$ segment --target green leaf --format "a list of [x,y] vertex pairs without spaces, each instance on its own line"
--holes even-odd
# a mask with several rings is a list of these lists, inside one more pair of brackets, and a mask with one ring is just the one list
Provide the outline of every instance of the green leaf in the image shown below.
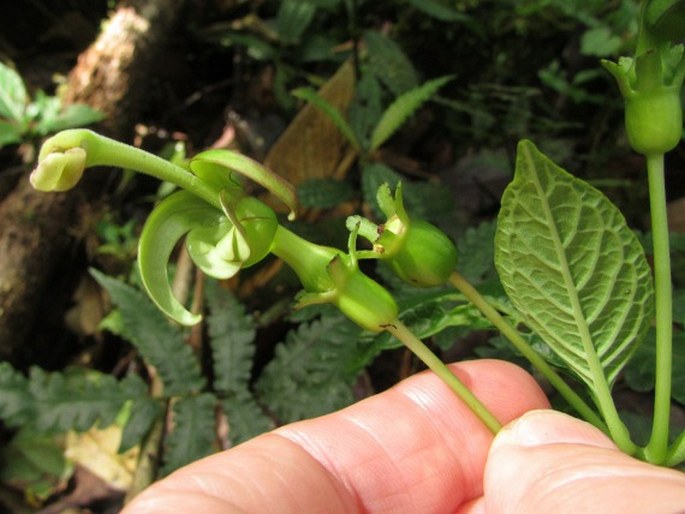
[[[439,290],[441,289],[412,295],[399,301],[400,317],[414,335],[421,339],[427,339],[451,327],[458,327],[469,330],[477,330],[488,329],[492,326],[472,304],[465,302],[463,296],[450,290]],[[401,343],[387,332],[376,337],[375,344],[384,349],[401,347]]]
[[15,427],[21,426],[28,422],[33,416],[33,406],[31,396],[28,389],[28,380],[23,374],[16,370],[7,362],[0,362],[0,419],[4,421],[8,426]]
[[395,100],[382,115],[371,136],[370,148],[372,151],[379,148],[383,144],[402,126],[407,119],[411,116],[441,88],[453,78],[448,76],[431,80],[418,87],[410,90],[404,93]]
[[[654,331],[650,331],[645,341],[637,350],[625,370],[625,377],[627,385],[632,389],[639,392],[648,392],[654,390],[656,363],[656,344]],[[685,333],[675,330],[673,335],[672,362],[673,375],[672,380],[672,399],[685,406]]]
[[86,126],[100,121],[105,117],[101,112],[84,104],[70,104],[54,117],[41,120],[38,129],[39,134],[44,135],[50,133],[72,128],[76,128]]
[[34,433],[29,430],[21,430],[0,452],[0,481],[23,491],[25,497],[35,502],[42,502],[65,488],[74,470],[74,466],[64,456],[64,452],[55,439]]
[[231,292],[220,287],[217,281],[207,281],[205,287],[205,293],[210,313],[207,318],[208,330],[213,357],[214,379],[213,387],[216,392],[222,394],[235,393],[246,389],[250,379],[255,351],[255,337],[256,331],[253,318],[246,314],[244,306],[235,298]]
[[364,38],[367,48],[369,64],[369,69],[396,97],[418,86],[418,76],[412,63],[397,44],[391,39],[376,31],[369,30],[364,33]]
[[24,82],[18,73],[11,68],[0,62],[0,117],[5,118],[8,120],[23,124],[25,116],[24,112],[28,101],[28,96]]
[[644,12],[644,22],[656,36],[675,42],[685,36],[685,0],[650,0]]
[[377,219],[385,219],[384,214],[379,205],[377,199],[377,193],[380,187],[384,184],[388,184],[391,190],[395,190],[402,179],[399,174],[385,164],[378,162],[373,162],[363,166],[361,171],[362,175],[362,182],[361,187],[364,200],[372,209]]
[[353,198],[354,194],[354,190],[349,182],[328,178],[315,178],[302,181],[297,187],[298,197],[301,206],[305,208],[316,208],[325,209],[334,207]]
[[233,446],[239,444],[274,428],[274,423],[264,412],[255,399],[252,393],[246,389],[242,391],[237,391],[222,400],[222,406],[228,419],[229,429],[229,438]]
[[334,106],[321,96],[313,88],[302,87],[292,91],[293,96],[311,103],[325,114],[335,125],[338,129],[346,138],[353,147],[358,150],[360,147],[352,129],[342,113]]
[[316,4],[307,0],[281,0],[276,19],[276,27],[280,40],[287,45],[299,43],[302,36],[312,21],[316,12]]
[[649,267],[640,244],[618,209],[599,191],[564,171],[549,160],[530,141],[522,141],[519,145],[514,179],[503,195],[495,243],[495,264],[506,293],[529,326],[538,333],[576,375],[593,389],[603,381],[610,386],[643,337],[651,321],[653,312],[653,284]]
[[454,9],[441,4],[433,0],[407,0],[407,2],[420,11],[440,21],[470,23],[474,20],[469,16]]
[[354,400],[352,386],[358,374],[366,363],[364,349],[357,344],[362,329],[337,312],[331,315],[301,326],[287,334],[286,342],[277,346],[275,356],[265,368],[257,384],[260,399],[283,423],[316,416],[336,410],[350,404]]
[[612,56],[619,52],[623,43],[620,37],[611,31],[610,27],[604,26],[596,26],[586,31],[581,38],[581,53],[586,56],[607,57]]
[[3,121],[0,121],[0,147],[7,145],[21,142],[23,132],[16,124]]
[[129,376],[120,383],[112,376],[89,370],[74,370],[67,373],[56,372],[48,373],[38,368],[31,368],[29,391],[32,397],[31,402],[34,407],[34,417],[30,424],[43,433],[62,433],[70,430],[85,431],[97,424],[102,428],[112,424],[126,402],[134,398],[147,395],[147,386],[138,376]]
[[172,421],[174,427],[166,439],[166,450],[164,454],[164,464],[161,469],[160,474],[166,475],[179,468],[214,452],[215,430],[215,416],[216,398],[210,393],[204,393],[199,395],[184,398],[174,401]]
[[458,267],[461,274],[471,283],[477,284],[486,279],[494,276],[494,245],[493,243],[497,227],[495,223],[489,221],[482,223],[475,227],[469,227],[465,232],[457,241],[457,246],[460,258]]
[[362,148],[368,148],[371,132],[378,122],[382,114],[383,109],[382,100],[382,90],[379,80],[371,70],[367,70],[362,73],[360,78],[357,83],[353,100],[348,109],[348,116],[350,125],[359,143]]
[[159,419],[163,412],[160,402],[149,396],[140,396],[132,400],[130,408],[130,414],[123,427],[120,444],[118,450],[119,453],[123,453],[141,443],[147,436],[154,422]]
[[185,343],[182,331],[169,323],[165,317],[150,301],[146,295],[123,282],[107,276],[95,270],[91,270],[91,274],[109,293],[114,304],[118,306],[121,313],[122,331],[119,335],[131,342],[149,364],[155,367],[164,385],[164,393],[169,396],[187,394],[201,390],[205,385],[198,362],[190,346]]

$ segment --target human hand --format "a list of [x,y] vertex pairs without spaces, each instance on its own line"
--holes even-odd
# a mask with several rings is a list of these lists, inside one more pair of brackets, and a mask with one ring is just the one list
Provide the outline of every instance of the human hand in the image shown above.
[[502,361],[480,360],[450,366],[503,423],[519,419],[504,429],[496,439],[461,401],[431,372],[411,377],[391,389],[335,413],[282,427],[234,448],[189,465],[149,488],[133,501],[121,514],[138,514],[167,512],[228,513],[425,513],[562,513],[569,512],[674,513],[685,508],[685,474],[643,464],[619,452],[605,436],[585,423],[552,411],[536,411],[522,417],[526,411],[548,407],[547,399],[532,378],[520,369]]

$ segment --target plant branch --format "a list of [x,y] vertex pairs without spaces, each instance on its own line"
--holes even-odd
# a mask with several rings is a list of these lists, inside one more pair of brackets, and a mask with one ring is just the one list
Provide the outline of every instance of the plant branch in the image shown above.
[[488,409],[438,357],[398,319],[384,328],[399,340],[450,387],[461,400],[465,402],[478,418],[495,434],[501,429],[502,425]]
[[573,408],[587,421],[606,433],[608,430],[606,425],[599,416],[564,380],[529,344],[513,326],[458,272],[453,272],[449,279],[450,283],[466,297],[512,344],[552,385]]
[[651,436],[644,453],[650,462],[662,463],[666,457],[668,445],[672,379],[672,294],[670,252],[664,176],[664,154],[647,155],[647,166],[649,186],[654,263],[656,322],[656,370],[654,415]]

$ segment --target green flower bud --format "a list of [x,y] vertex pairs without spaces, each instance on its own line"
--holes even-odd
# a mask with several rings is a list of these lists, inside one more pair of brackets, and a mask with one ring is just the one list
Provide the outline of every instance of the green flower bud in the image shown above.
[[[682,36],[684,28],[678,26],[677,20],[685,16],[680,5],[674,13],[662,2],[643,2],[640,17],[640,26],[635,57],[620,57],[618,62],[602,61],[603,66],[614,76],[625,102],[625,124],[628,138],[632,148],[643,155],[660,155],[672,150],[680,141],[683,133],[681,96],[680,92],[685,76],[685,61],[683,45],[674,43],[672,36]],[[676,23],[671,26],[673,19]]]
[[397,235],[386,236],[385,230],[376,241],[378,245],[384,246],[385,240],[389,239],[395,244],[387,245],[393,248],[386,257],[380,256],[387,261],[393,271],[403,280],[417,287],[430,287],[445,284],[456,266],[458,258],[457,249],[450,239],[439,229],[433,225],[422,220],[413,220],[399,239],[399,245]]
[[350,231],[361,235],[373,244],[373,250],[356,252],[359,258],[371,258],[384,260],[401,279],[417,287],[431,287],[441,285],[446,282],[456,266],[458,258],[457,249],[450,239],[438,228],[424,220],[410,220],[403,206],[401,183],[397,188],[393,197],[388,185],[384,184],[379,188],[377,197],[379,205],[388,218],[386,224],[378,225],[358,216],[350,216],[347,221],[347,227]]
[[30,183],[36,190],[47,192],[59,192],[66,191],[74,187],[78,183],[82,176],[86,166],[86,151],[81,148],[77,147],[68,149],[63,152],[54,152],[48,154],[41,159],[38,165],[33,171],[30,176]]

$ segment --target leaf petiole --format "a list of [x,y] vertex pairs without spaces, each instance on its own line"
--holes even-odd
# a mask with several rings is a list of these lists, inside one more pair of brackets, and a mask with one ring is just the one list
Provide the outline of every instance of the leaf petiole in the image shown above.
[[555,388],[570,405],[587,421],[606,433],[609,429],[600,417],[563,379],[529,344],[513,326],[491,305],[487,301],[462,275],[455,271],[449,278],[450,283],[466,297],[513,345]]

